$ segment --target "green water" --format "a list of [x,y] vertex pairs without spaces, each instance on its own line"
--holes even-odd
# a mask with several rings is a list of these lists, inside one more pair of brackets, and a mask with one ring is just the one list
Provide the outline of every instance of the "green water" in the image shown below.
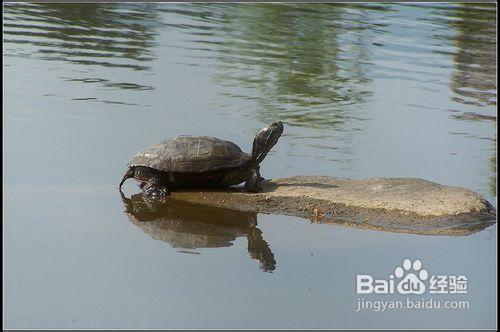
[[[259,129],[278,119],[285,123],[285,134],[261,165],[262,176],[269,178],[303,174],[358,178],[381,177],[417,177],[474,190],[496,205],[496,9],[495,5],[449,4],[300,4],[8,4],[4,6],[4,297],[5,328],[377,328],[496,327],[496,225],[466,237],[405,235],[314,224],[299,218],[176,205],[148,214],[148,221],[129,214],[116,188],[130,157],[143,147],[178,134],[208,135],[228,139],[250,152],[253,137]],[[420,259],[431,274],[467,274],[470,289],[466,295],[436,295],[434,299],[470,301],[470,309],[357,311],[356,274],[367,273],[386,278],[404,258]],[[131,180],[126,187],[127,196],[139,191]]]

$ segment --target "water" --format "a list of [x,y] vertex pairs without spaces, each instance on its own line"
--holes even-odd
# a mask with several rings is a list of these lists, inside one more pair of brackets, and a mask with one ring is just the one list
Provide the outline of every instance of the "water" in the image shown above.
[[[254,133],[277,118],[285,122],[285,134],[263,163],[261,170],[266,178],[303,174],[319,174],[353,178],[382,177],[417,177],[474,190],[496,205],[496,6],[483,4],[308,4],[8,4],[4,6],[4,190],[5,328],[306,328],[496,327],[496,225],[466,237],[424,236],[359,230],[333,225],[316,225],[299,218],[221,210],[178,204],[169,209],[130,215],[115,188],[130,157],[138,150],[167,137],[188,133],[230,139],[249,152]],[[404,258],[421,259],[430,274],[464,274],[470,280],[467,295],[435,295],[435,299],[470,301],[470,309],[358,311],[355,282],[358,272],[386,278]],[[127,184],[127,196],[137,192],[135,185]]]

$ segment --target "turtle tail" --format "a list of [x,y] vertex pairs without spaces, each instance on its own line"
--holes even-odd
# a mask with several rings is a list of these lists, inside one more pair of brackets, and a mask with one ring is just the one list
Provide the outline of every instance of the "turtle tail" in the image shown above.
[[118,188],[121,189],[122,186],[124,182],[128,179],[133,177],[134,175],[134,171],[133,167],[129,167],[125,173],[120,183]]

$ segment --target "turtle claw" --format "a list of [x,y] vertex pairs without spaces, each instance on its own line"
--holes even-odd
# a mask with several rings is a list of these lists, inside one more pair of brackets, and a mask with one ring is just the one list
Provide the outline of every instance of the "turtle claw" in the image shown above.
[[259,184],[260,179],[261,177],[259,171],[259,167],[257,167],[252,170],[252,176],[246,181],[244,186],[246,191],[248,192],[255,193],[259,193],[263,191]]
[[140,187],[145,195],[150,198],[154,200],[163,200],[170,195],[170,193],[167,188],[167,187],[160,185],[156,179],[151,179],[150,181],[141,183]]
[[263,190],[260,186],[256,185],[252,186],[253,185],[245,185],[245,191],[251,193],[262,193],[263,191]]
[[163,187],[164,188],[160,188],[154,192],[154,195],[162,197],[166,197],[170,195],[170,193],[167,189]]
[[158,188],[154,187],[150,187],[144,190],[144,193],[150,197],[155,200],[162,200],[169,196],[170,194],[166,187],[162,187]]

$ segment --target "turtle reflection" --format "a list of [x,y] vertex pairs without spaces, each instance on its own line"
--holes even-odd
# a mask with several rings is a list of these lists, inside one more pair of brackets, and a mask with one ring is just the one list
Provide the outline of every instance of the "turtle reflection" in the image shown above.
[[172,247],[187,249],[227,247],[232,246],[234,240],[241,236],[247,237],[250,257],[259,261],[262,269],[269,272],[274,270],[276,266],[274,255],[262,235],[262,231],[257,227],[257,214],[252,212],[246,212],[228,209],[217,208],[193,204],[173,199],[169,199],[166,204],[151,200],[141,194],[136,194],[128,198],[122,194],[122,199],[125,205],[125,211],[131,222],[154,239],[168,242]]

